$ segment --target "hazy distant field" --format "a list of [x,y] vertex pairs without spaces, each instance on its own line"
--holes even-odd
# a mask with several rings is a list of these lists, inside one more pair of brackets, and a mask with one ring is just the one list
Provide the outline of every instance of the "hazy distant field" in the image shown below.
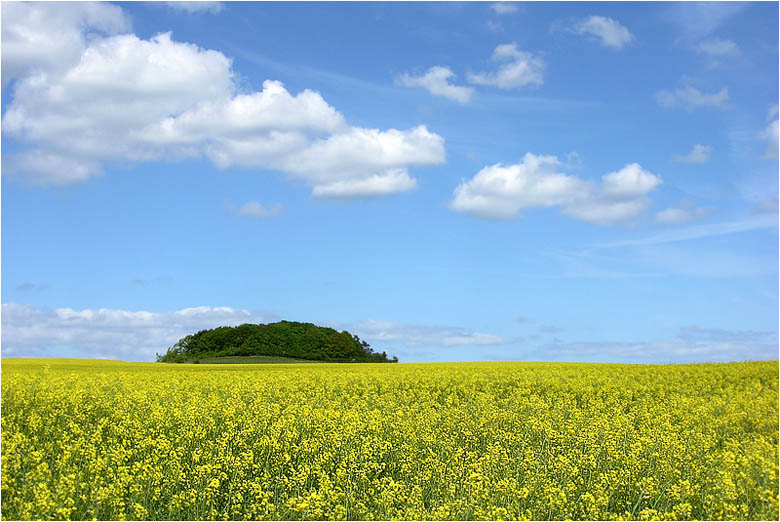
[[2,359],[2,519],[623,519],[778,519],[778,362],[665,366],[530,363],[218,365],[172,365],[99,361]]

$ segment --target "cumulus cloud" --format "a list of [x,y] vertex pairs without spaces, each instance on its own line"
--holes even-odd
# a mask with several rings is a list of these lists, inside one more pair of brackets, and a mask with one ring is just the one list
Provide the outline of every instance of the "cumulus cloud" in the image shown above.
[[239,207],[229,207],[229,209],[234,215],[251,218],[260,219],[271,218],[279,216],[282,212],[282,205],[278,203],[271,205],[263,205],[256,201],[250,201]]
[[156,313],[145,311],[128,311],[112,309],[92,309],[76,310],[69,308],[61,308],[51,311],[14,303],[3,303],[2,308],[2,334],[3,356],[25,357],[56,356],[67,356],[118,359],[132,361],[147,361],[154,360],[155,353],[162,353],[184,336],[200,330],[222,326],[233,326],[245,323],[262,323],[274,319],[273,314],[222,307],[193,307],[167,313]]
[[52,185],[59,186],[79,183],[102,174],[102,169],[99,162],[89,159],[77,158],[55,152],[33,149],[26,152],[3,156],[3,174],[9,179],[15,179],[22,180],[31,185],[44,187]]
[[699,144],[695,144],[691,152],[686,155],[678,155],[674,158],[676,162],[699,164],[707,163],[709,160],[712,147]]
[[497,2],[492,4],[491,4],[490,8],[497,14],[509,14],[517,12],[519,8],[517,4],[512,2]]
[[455,190],[455,197],[450,206],[454,210],[489,219],[510,219],[518,217],[522,209],[546,207],[566,204],[574,200],[587,191],[587,183],[575,177],[558,172],[559,160],[555,157],[527,153],[520,163],[512,165],[497,164],[485,167],[470,180],[462,182]]
[[396,84],[406,87],[421,87],[426,89],[432,94],[444,97],[460,103],[467,103],[471,98],[474,92],[473,88],[462,86],[457,86],[450,83],[450,80],[455,77],[455,74],[450,68],[442,66],[433,66],[424,75],[415,77],[406,73],[399,76],[396,80]]
[[615,199],[632,198],[642,196],[649,192],[661,184],[660,178],[642,169],[639,164],[635,163],[626,166],[621,170],[607,174],[602,177],[602,187],[604,195]]
[[672,108],[681,107],[689,111],[702,107],[717,108],[724,108],[729,100],[728,87],[723,87],[720,91],[709,94],[704,93],[693,87],[688,86],[683,88],[679,88],[673,91],[667,90],[663,90],[656,92],[655,97],[656,102],[660,107],[667,108]]
[[614,49],[619,50],[632,42],[635,38],[628,29],[617,21],[611,18],[599,16],[590,16],[589,18],[576,22],[573,27],[573,31],[579,34],[589,35],[597,38],[602,46]]
[[513,343],[518,341],[491,334],[473,332],[464,328],[448,326],[431,326],[384,321],[369,320],[354,325],[354,332],[361,337],[372,343],[398,343],[410,347],[426,346],[433,347],[448,347],[476,345],[500,345]]
[[167,6],[172,9],[189,13],[210,13],[215,14],[221,12],[224,6],[222,2],[216,1],[171,1],[166,3]]
[[131,25],[129,19],[119,6],[100,2],[59,3],[55,2],[39,3],[2,2],[2,82],[4,86],[11,80],[27,74],[39,74],[51,71],[61,72],[77,63],[86,47],[88,39],[99,35],[111,35],[128,31]]
[[[309,185],[315,195],[340,197],[389,194],[413,188],[417,181],[408,174],[409,167],[444,163],[444,139],[421,126],[406,130],[361,128],[348,125],[343,116],[317,93],[308,89],[293,95],[278,81],[267,80],[259,92],[239,92],[231,60],[219,52],[176,41],[169,32],[144,40],[132,34],[92,37],[84,46],[75,62],[61,69],[52,68],[26,73],[14,86],[12,99],[2,120],[4,134],[28,145],[22,152],[2,157],[4,170],[31,183],[44,185],[78,183],[100,174],[105,164],[206,157],[218,168],[236,167],[278,170]],[[39,22],[16,13],[6,20],[4,10],[4,27]]]
[[151,122],[163,120],[171,113],[178,113],[213,98],[231,96],[233,89],[229,60],[220,53],[172,41],[169,34],[160,34],[149,40],[142,40],[133,35],[124,35],[93,41],[83,54],[79,63],[62,75],[47,74],[25,77],[15,85],[13,99],[3,118],[3,130],[6,134],[43,148],[43,155],[56,154],[89,163],[113,158],[148,159],[160,156],[159,145],[137,138],[138,132]]
[[322,184],[315,186],[313,190],[313,195],[317,196],[335,198],[350,198],[358,196],[370,197],[387,195],[414,189],[417,185],[416,179],[411,178],[404,170],[396,169],[366,178],[336,181]]
[[546,65],[541,58],[530,53],[518,50],[515,43],[498,45],[495,49],[492,56],[492,61],[502,63],[496,72],[478,73],[469,72],[467,76],[469,82],[478,85],[493,86],[503,89],[512,89],[532,85],[539,86],[543,84],[543,72]]
[[296,154],[285,156],[282,169],[296,176],[310,179],[318,185],[327,185],[340,181],[357,181],[372,178],[372,176],[397,178],[400,173],[406,174],[406,169],[400,166],[420,166],[441,163],[444,159],[443,138],[427,130],[426,126],[419,126],[405,131],[391,129],[386,131],[353,127],[333,135],[315,140],[307,147]]
[[650,205],[646,195],[661,184],[661,179],[635,163],[627,165],[621,170],[603,175],[599,185],[559,172],[560,162],[555,156],[538,156],[528,152],[520,163],[507,166],[500,164],[485,167],[470,180],[461,182],[455,190],[450,209],[486,219],[516,219],[522,210],[529,208],[561,207],[563,213],[580,220],[599,225],[612,225],[631,219],[642,213]]

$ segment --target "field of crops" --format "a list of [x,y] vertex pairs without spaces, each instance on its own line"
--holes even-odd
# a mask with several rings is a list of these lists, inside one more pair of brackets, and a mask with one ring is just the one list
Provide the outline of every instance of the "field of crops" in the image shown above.
[[98,361],[2,359],[2,519],[677,519],[778,519],[778,362],[662,366],[541,363],[218,365],[171,365]]

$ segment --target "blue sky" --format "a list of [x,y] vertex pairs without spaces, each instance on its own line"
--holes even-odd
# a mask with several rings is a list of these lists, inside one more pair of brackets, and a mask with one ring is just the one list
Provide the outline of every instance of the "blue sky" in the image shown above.
[[23,3],[2,4],[2,356],[68,356],[150,360],[185,334],[219,325],[291,319],[347,329],[403,361],[542,360],[664,363],[778,358],[778,3],[489,3]]

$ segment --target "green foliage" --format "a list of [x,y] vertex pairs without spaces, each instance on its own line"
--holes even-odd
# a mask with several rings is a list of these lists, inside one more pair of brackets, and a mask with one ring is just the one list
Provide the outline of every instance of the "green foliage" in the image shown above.
[[195,333],[182,338],[163,355],[157,354],[157,362],[196,362],[204,358],[254,356],[275,356],[317,361],[340,362],[399,362],[396,357],[388,359],[386,352],[375,353],[369,344],[346,331],[339,332],[331,328],[317,326],[311,323],[281,321],[276,323],[262,324],[245,324],[235,327],[220,327]]

